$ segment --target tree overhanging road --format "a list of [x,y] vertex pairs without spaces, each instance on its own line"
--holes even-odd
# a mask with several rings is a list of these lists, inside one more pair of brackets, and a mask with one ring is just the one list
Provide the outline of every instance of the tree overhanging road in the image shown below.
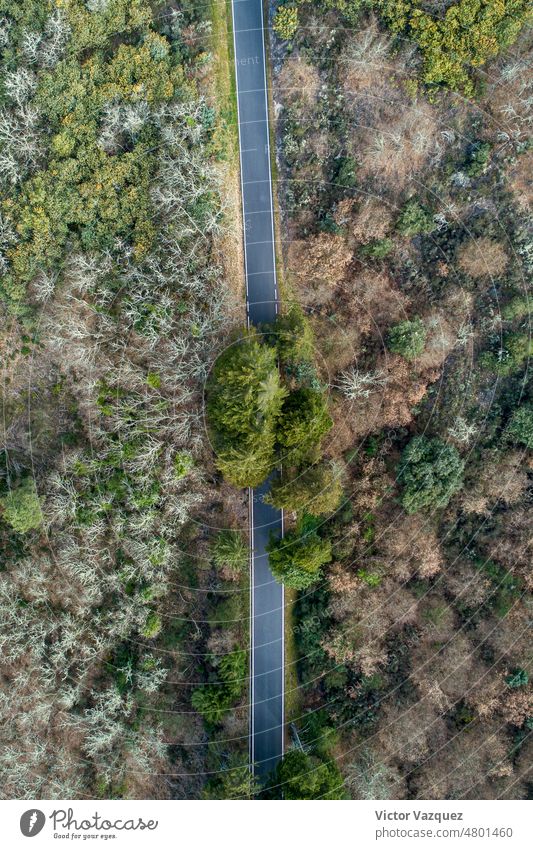
[[[247,314],[249,323],[255,325],[273,322],[278,310],[278,296],[275,263],[274,229],[269,139],[268,110],[262,0],[232,0],[243,210]],[[275,766],[283,754],[284,720],[284,588],[275,581],[270,570],[265,548],[271,532],[282,534],[282,513],[262,502],[269,485],[267,481],[259,488],[250,492],[251,564],[251,700],[250,756],[257,775],[264,778]]]

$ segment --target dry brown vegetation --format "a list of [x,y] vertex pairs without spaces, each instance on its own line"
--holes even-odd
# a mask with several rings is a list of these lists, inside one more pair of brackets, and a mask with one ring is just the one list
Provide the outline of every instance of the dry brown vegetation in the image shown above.
[[476,279],[487,277],[498,277],[504,273],[508,265],[508,257],[502,244],[489,238],[483,237],[476,239],[470,240],[461,245],[457,253],[457,267],[466,274]]
[[388,38],[378,30],[377,22],[373,21],[353,35],[339,61],[339,70],[349,110],[354,122],[353,150],[359,161],[361,175],[392,190],[400,189],[427,167],[438,163],[442,149],[439,136],[439,121],[435,108],[422,98],[415,99],[409,95],[405,85],[409,77],[408,64],[413,58],[407,54],[392,55]]
[[[500,334],[527,334],[527,311],[520,300],[515,317],[502,318],[502,306],[523,294],[533,240],[525,214],[530,202],[527,141],[531,105],[526,34],[513,55],[492,65],[484,97],[474,103],[445,95],[429,98],[412,84],[416,58],[406,47],[392,50],[389,37],[373,16],[362,18],[357,29],[342,31],[333,47],[311,40],[306,28],[314,13],[304,4],[302,35],[281,70],[278,89],[280,140],[299,136],[290,118],[296,109],[306,133],[319,135],[330,160],[315,159],[311,147],[280,144],[289,245],[286,255],[293,294],[310,316],[322,364],[321,378],[330,382],[333,428],[327,451],[346,464],[345,504],[323,529],[333,542],[333,562],[322,584],[298,601],[299,676],[304,707],[323,707],[339,736],[332,750],[354,798],[521,798],[531,792],[527,770],[532,702],[528,615],[532,585],[531,445],[511,444],[504,431],[512,411],[532,395],[526,360],[497,378],[480,355],[497,347]],[[465,464],[462,488],[445,508],[407,514],[401,506],[402,489],[398,483],[402,450],[416,433],[454,445]],[[390,350],[389,333],[396,324],[420,319],[425,336],[422,352],[412,359]],[[313,63],[321,82],[320,96],[307,102],[288,87],[291,68]],[[509,683],[516,669],[526,673],[522,683]],[[448,4],[429,3],[430,10],[443,12]]]

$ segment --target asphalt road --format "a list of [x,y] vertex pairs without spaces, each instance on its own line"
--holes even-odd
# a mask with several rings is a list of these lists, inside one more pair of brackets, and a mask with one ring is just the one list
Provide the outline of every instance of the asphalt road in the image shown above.
[[[275,265],[272,188],[271,183],[262,0],[232,0],[243,208],[248,321],[253,325],[272,322],[276,316],[278,298]],[[270,532],[282,534],[282,513],[265,504],[262,499],[268,488],[268,482],[250,493],[251,547],[251,692],[250,755],[256,775],[263,777],[273,769],[283,754],[284,694],[284,588],[275,581],[270,570],[265,549]]]

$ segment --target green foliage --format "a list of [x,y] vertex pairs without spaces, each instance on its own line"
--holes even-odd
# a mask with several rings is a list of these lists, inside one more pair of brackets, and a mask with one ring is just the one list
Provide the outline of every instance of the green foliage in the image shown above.
[[518,370],[523,366],[524,361],[533,355],[533,340],[528,332],[515,331],[504,334],[502,342],[502,347],[497,351],[487,351],[482,354],[479,359],[480,365],[487,370],[493,371],[503,376],[509,375]]
[[393,32],[409,36],[414,39],[422,52],[423,60],[422,80],[430,87],[447,87],[461,91],[468,96],[474,94],[473,70],[481,66],[515,41],[521,29],[531,18],[531,7],[528,0],[460,0],[450,6],[442,17],[434,17],[423,9],[420,0],[375,0],[375,4]]
[[186,451],[178,451],[174,458],[174,472],[176,479],[180,480],[187,475],[194,465],[194,461],[192,455]]
[[295,463],[307,456],[312,449],[319,449],[322,439],[331,428],[333,423],[328,411],[326,399],[322,393],[309,388],[300,388],[290,393],[284,401],[282,411],[277,430],[277,440],[284,450],[284,458],[288,455],[289,462]]
[[141,631],[142,636],[151,639],[155,638],[160,633],[162,626],[161,618],[155,611],[151,611],[148,615]]
[[233,754],[218,772],[208,780],[202,794],[203,798],[216,800],[217,799],[251,799],[260,788],[260,784],[251,771],[247,759]]
[[276,782],[281,785],[278,789],[285,799],[293,800],[302,799],[308,800],[315,799],[341,799],[346,797],[343,791],[343,780],[335,763],[331,760],[324,760],[297,749],[290,749],[279,764],[277,769]]
[[275,462],[274,448],[276,422],[280,414],[282,402],[286,393],[280,383],[275,350],[262,343],[255,332],[250,331],[237,342],[224,351],[215,364],[208,388],[207,412],[209,425],[212,431],[218,467],[229,481],[238,486],[254,486],[260,484],[270,472]]
[[516,319],[531,315],[532,307],[531,299],[525,296],[516,296],[507,304],[501,309],[502,318],[507,321],[511,321]]
[[520,407],[514,411],[505,431],[505,437],[511,442],[524,445],[529,449],[533,449],[533,405],[527,404]]
[[358,253],[363,257],[367,257],[371,259],[382,259],[389,255],[393,249],[394,245],[391,239],[387,238],[383,238],[371,242],[361,247]]
[[240,697],[244,690],[248,676],[248,664],[246,651],[242,650],[236,650],[223,656],[219,663],[218,671],[220,679],[224,685],[229,699],[234,700]]
[[242,595],[238,592],[230,591],[227,595],[221,597],[217,595],[217,601],[213,610],[209,615],[209,622],[211,627],[230,628],[235,627],[241,619],[246,618],[242,608]]
[[322,566],[331,561],[332,546],[330,540],[322,540],[317,534],[313,524],[309,522],[309,516],[300,522],[294,531],[290,531],[282,538],[271,538],[267,548],[271,570],[276,580],[296,589],[304,589],[308,587],[319,579]]
[[279,358],[284,365],[304,362],[312,360],[314,353],[314,341],[312,329],[300,306],[294,302],[286,313],[278,314],[273,327],[273,339],[277,347]]
[[391,351],[402,356],[409,361],[413,360],[423,352],[426,339],[426,329],[421,319],[417,317],[412,320],[406,320],[394,326],[389,330],[388,337],[388,346]]
[[304,511],[316,516],[333,513],[339,505],[342,495],[342,485],[338,471],[329,464],[323,462],[309,467],[303,470],[291,470],[282,476],[278,476],[273,482],[266,500],[277,508],[294,511]]
[[8,492],[6,496],[0,499],[0,506],[3,510],[2,517],[17,533],[26,533],[41,526],[43,519],[40,500],[36,490],[35,481],[31,478],[27,478]]
[[478,177],[485,171],[490,157],[491,147],[490,143],[488,142],[477,141],[470,146],[465,170],[469,177]]
[[529,677],[527,671],[523,669],[517,668],[512,671],[510,675],[506,677],[506,682],[509,688],[516,689],[527,685],[529,681]]
[[497,617],[502,619],[506,617],[513,606],[520,598],[522,591],[521,581],[512,573],[494,561],[478,560],[475,566],[481,571],[490,579],[492,586],[492,590],[487,602],[487,606],[492,609]]
[[218,567],[229,567],[233,569],[243,570],[248,566],[249,554],[248,546],[241,532],[237,530],[226,529],[220,531],[216,534],[212,549],[213,559],[215,563]]
[[423,509],[433,509],[446,506],[453,495],[461,488],[464,463],[456,449],[437,438],[430,439],[424,436],[415,436],[403,451],[398,472],[398,480],[403,489],[401,496],[401,502],[407,513],[413,513]]
[[396,229],[403,235],[411,237],[418,234],[431,232],[434,227],[433,217],[430,211],[425,207],[415,198],[410,198],[403,207],[396,222]]
[[[1,286],[13,312],[19,312],[26,286],[40,270],[50,271],[60,267],[68,244],[77,243],[83,251],[111,250],[119,239],[126,240],[136,259],[143,259],[153,244],[155,232],[149,186],[155,170],[158,135],[153,122],[141,120],[138,131],[124,134],[111,152],[101,142],[102,124],[110,105],[135,108],[137,104],[157,105],[170,101],[179,90],[186,91],[182,69],[174,64],[168,41],[145,26],[151,14],[149,5],[137,0],[132,5],[122,0],[110,2],[103,13],[91,14],[80,0],[68,0],[64,5],[71,34],[65,57],[39,77],[35,101],[50,134],[50,152],[44,167],[22,182],[17,195],[4,203],[3,214],[17,235],[17,242],[7,252],[10,268]],[[111,44],[115,33],[129,33],[143,24],[144,36],[137,44]],[[108,49],[80,57],[80,51],[105,45]]]
[[208,725],[214,726],[220,723],[231,706],[224,688],[218,684],[209,684],[194,690],[191,696],[191,703],[193,707],[204,719]]
[[340,188],[352,188],[356,186],[357,182],[357,165],[355,160],[350,156],[345,156],[338,159],[336,173],[332,183]]
[[158,373],[152,372],[147,373],[146,381],[147,385],[152,389],[161,389],[161,377]]
[[244,691],[248,679],[247,656],[246,651],[236,650],[224,656],[219,662],[218,669],[218,681],[208,684],[193,691],[191,698],[192,705],[203,717],[209,725],[218,725],[234,703],[239,699]]
[[298,9],[294,6],[284,5],[278,7],[274,18],[273,27],[276,34],[283,40],[291,40],[294,36],[298,28]]
[[381,583],[382,578],[379,574],[375,572],[371,572],[365,569],[361,569],[357,571],[357,576],[368,586],[372,588],[378,587]]

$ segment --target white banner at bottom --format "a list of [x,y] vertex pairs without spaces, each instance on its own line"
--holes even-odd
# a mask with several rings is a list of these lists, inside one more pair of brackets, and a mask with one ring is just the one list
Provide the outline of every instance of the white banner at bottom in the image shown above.
[[382,849],[408,847],[412,849],[441,849],[461,847],[487,847],[491,849],[525,849],[533,846],[531,835],[531,801],[387,801],[291,802],[157,801],[74,800],[70,801],[1,801],[2,845],[7,848],[23,846],[39,847],[80,845],[157,848],[198,846],[202,849],[286,849],[304,847],[308,849],[367,849],[372,846]]

